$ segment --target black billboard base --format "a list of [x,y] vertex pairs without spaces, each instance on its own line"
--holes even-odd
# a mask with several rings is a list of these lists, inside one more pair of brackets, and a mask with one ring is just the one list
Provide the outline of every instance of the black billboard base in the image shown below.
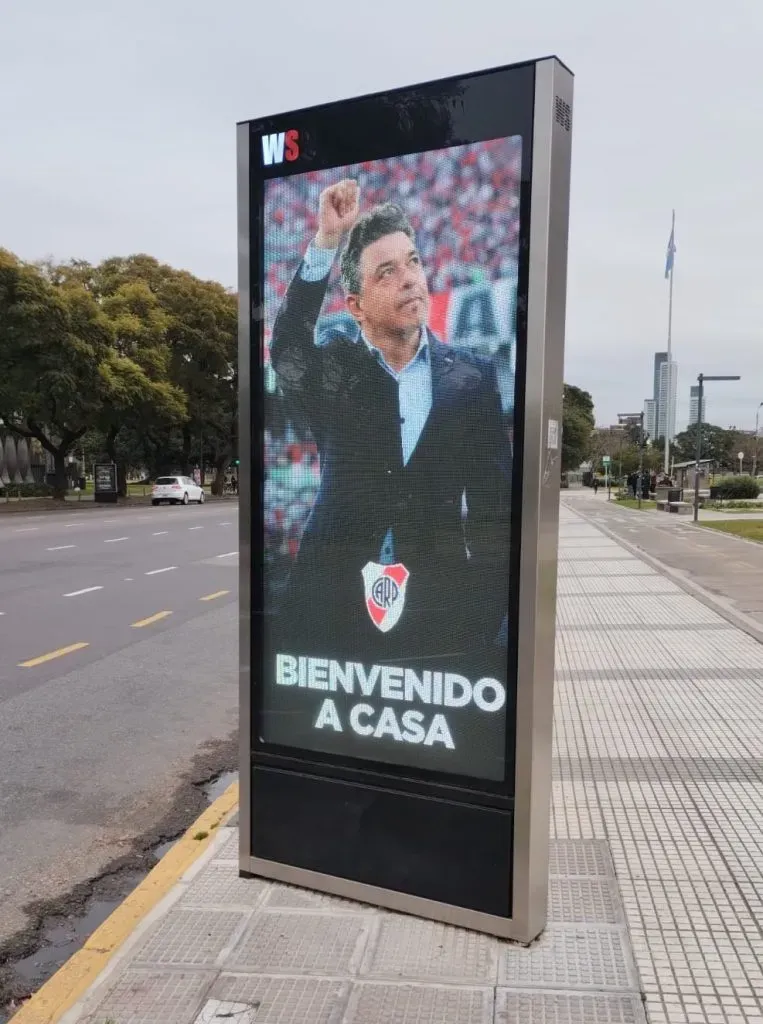
[[[254,860],[279,865],[282,870],[264,873],[281,881],[295,881],[289,870],[314,873],[393,892],[506,919],[511,918],[511,867],[513,811],[448,799],[434,800],[430,797],[368,785],[349,783],[254,765],[251,787],[256,796],[253,807],[251,847]],[[294,835],[305,837],[299,844],[294,844]],[[341,799],[337,798],[337,785],[341,786]]]

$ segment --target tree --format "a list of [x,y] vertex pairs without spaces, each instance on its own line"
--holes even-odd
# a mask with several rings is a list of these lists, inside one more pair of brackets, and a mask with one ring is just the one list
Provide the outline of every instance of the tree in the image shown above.
[[[225,472],[238,446],[237,360],[237,298],[217,282],[200,280],[190,273],[177,270],[143,253],[125,258],[110,258],[95,269],[76,261],[65,270],[103,299],[104,307],[113,314],[125,308],[129,316],[138,314],[140,325],[127,318],[127,336],[133,344],[139,343],[138,326],[145,332],[150,344],[139,351],[156,353],[157,337],[161,333],[167,360],[162,366],[172,384],[185,395],[186,413],[178,418],[156,408],[153,415],[141,410],[139,425],[146,442],[145,465],[154,468],[158,462],[166,465],[161,446],[181,473],[190,474],[192,463],[211,461],[215,468],[214,492],[221,493]],[[119,430],[130,430],[131,423],[121,417]],[[180,451],[177,455],[176,427],[180,432]],[[115,428],[112,424],[113,444],[118,451]]]
[[98,427],[105,431],[128,415],[148,415],[160,410],[167,416],[184,415],[184,397],[166,378],[170,352],[162,351],[161,328],[147,291],[125,295],[111,307],[92,285],[93,269],[81,263],[65,268],[28,265],[6,251],[0,251],[0,364],[5,371],[0,382],[0,414],[11,431],[23,437],[36,438],[54,460],[54,494],[62,499],[66,492],[66,456],[87,431]]
[[593,401],[590,394],[575,386],[565,384],[563,395],[562,450],[562,472],[576,469],[591,455],[592,445],[592,436],[595,422]]
[[222,494],[224,475],[238,447],[237,298],[216,282],[202,281],[185,272],[177,272],[165,280],[159,294],[160,300],[171,321],[168,334],[172,352],[172,377],[188,395],[189,419],[184,429],[184,460],[190,463],[192,438],[198,445],[198,450],[212,461],[216,472],[212,487],[213,493]]
[[[738,431],[728,430],[709,423],[702,423],[701,459],[710,459],[720,471],[733,471],[739,467],[735,456],[741,450],[739,446]],[[697,424],[692,424],[687,430],[677,435],[673,442],[673,455],[676,463],[694,461],[696,457],[697,433]]]

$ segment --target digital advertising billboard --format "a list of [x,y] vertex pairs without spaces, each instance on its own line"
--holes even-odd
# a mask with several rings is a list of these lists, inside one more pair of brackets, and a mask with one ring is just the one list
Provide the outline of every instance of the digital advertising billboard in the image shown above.
[[[558,488],[572,77],[554,58],[245,122],[239,126],[239,259],[240,263],[242,870],[505,934],[534,933],[546,907],[529,906],[530,858],[541,802],[548,816],[554,596],[542,583],[555,580],[555,519]],[[547,747],[547,771],[539,766],[535,741]]]

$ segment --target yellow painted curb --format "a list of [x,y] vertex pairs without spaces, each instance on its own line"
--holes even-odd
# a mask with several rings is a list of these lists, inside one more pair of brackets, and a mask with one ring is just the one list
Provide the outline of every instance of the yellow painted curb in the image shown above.
[[[167,894],[208,846],[219,827],[238,807],[239,787],[236,781],[200,816],[148,875],[100,927],[88,939],[81,950],[74,954],[19,1010],[12,1018],[12,1024],[55,1024],[91,987],[110,959],[129,937],[140,922]],[[203,832],[208,834],[202,839],[193,838]]]

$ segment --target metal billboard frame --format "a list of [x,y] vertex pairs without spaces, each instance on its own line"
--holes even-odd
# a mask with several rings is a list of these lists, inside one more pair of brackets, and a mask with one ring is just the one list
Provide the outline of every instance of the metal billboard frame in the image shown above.
[[532,942],[544,928],[547,914],[549,821],[551,782],[555,622],[563,375],[573,91],[573,75],[556,57],[534,61],[535,69],[523,459],[516,724],[515,788],[512,872],[513,915],[506,918],[252,856],[251,615],[252,513],[252,474],[250,358],[250,320],[261,313],[252,310],[250,284],[250,133],[248,121],[237,126],[239,314],[240,559],[240,859],[240,873],[268,878],[522,942]]

